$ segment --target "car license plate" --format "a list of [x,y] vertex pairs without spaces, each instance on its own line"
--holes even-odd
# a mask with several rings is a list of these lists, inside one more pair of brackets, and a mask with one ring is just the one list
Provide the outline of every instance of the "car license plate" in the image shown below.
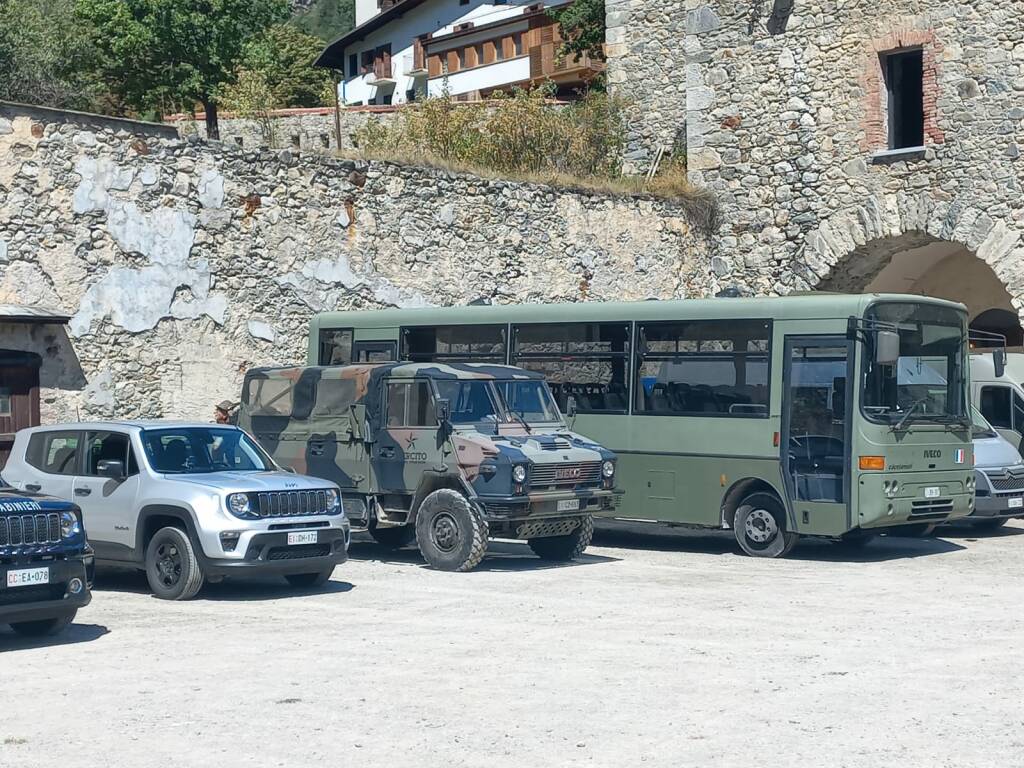
[[315,544],[318,540],[318,534],[315,530],[311,532],[302,532],[288,533],[287,538],[287,543],[290,547],[292,545]]
[[929,499],[936,498],[940,497],[940,487],[926,487],[924,490],[924,497]]
[[1008,508],[1020,508],[1024,507],[1024,498],[1020,497],[1008,498]]
[[32,569],[10,570],[7,574],[7,588],[23,586],[49,584],[49,568],[36,568]]
[[561,512],[570,511],[576,511],[580,509],[580,499],[570,499],[568,500],[562,500],[557,502],[557,511]]

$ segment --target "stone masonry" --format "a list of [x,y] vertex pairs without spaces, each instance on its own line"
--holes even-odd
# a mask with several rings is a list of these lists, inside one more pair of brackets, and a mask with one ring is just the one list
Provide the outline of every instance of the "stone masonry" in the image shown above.
[[705,295],[717,285],[706,258],[706,242],[682,206],[661,200],[588,194],[383,163],[360,164],[292,151],[252,151],[231,145],[147,136],[65,123],[56,112],[50,120],[0,117],[0,303],[53,307],[72,315],[68,326],[1,326],[2,347],[42,354],[43,422],[80,417],[209,417],[213,402],[238,396],[243,373],[249,366],[304,361],[309,317],[320,310],[467,303],[482,296],[496,302],[567,301]]

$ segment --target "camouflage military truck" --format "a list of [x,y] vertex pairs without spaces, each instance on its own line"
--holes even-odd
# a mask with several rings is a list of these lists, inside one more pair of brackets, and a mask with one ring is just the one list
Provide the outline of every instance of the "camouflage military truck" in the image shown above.
[[428,563],[441,570],[466,571],[476,566],[485,554],[489,537],[525,539],[540,558],[567,561],[582,554],[593,534],[592,513],[614,507],[616,459],[610,451],[568,430],[542,376],[517,368],[498,365],[389,363],[330,367],[258,368],[246,373],[238,424],[255,436],[280,465],[337,483],[342,488],[345,510],[354,526],[364,525],[379,543],[399,547],[416,542]]

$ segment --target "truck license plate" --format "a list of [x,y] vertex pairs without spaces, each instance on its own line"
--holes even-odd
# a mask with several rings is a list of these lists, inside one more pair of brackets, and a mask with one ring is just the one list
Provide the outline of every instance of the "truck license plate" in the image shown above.
[[1020,497],[1008,498],[1008,508],[1020,508],[1024,507],[1024,498]]
[[288,533],[287,538],[287,543],[290,547],[292,545],[315,544],[318,540],[318,534],[315,530],[311,532],[302,532]]
[[934,498],[938,498],[940,495],[940,487],[926,487],[924,490],[924,497],[929,499]]
[[557,502],[557,512],[576,511],[580,509],[580,499],[570,499],[568,500],[562,500]]
[[32,569],[12,570],[7,572],[7,588],[22,586],[49,584],[49,568],[37,568]]

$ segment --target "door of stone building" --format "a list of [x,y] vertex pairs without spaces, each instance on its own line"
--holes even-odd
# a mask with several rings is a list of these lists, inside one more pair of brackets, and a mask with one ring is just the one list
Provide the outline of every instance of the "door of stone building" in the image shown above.
[[0,470],[5,465],[11,449],[16,431],[23,428],[40,425],[39,383],[40,356],[22,351],[0,350]]

